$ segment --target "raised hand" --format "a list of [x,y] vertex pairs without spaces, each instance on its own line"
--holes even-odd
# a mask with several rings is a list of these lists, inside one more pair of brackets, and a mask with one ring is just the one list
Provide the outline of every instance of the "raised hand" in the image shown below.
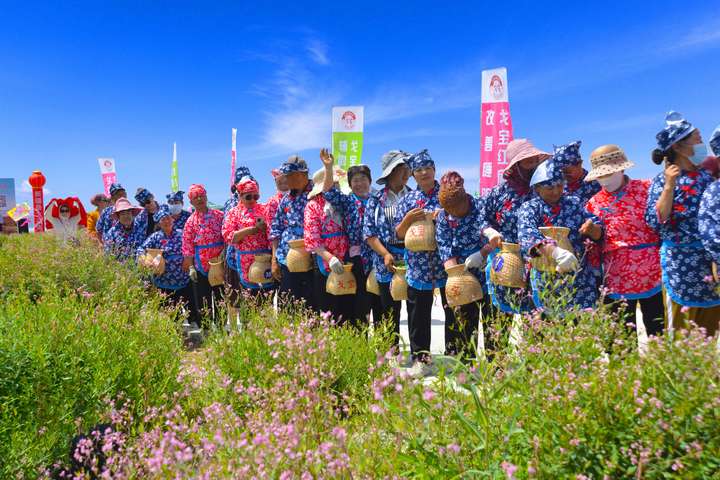
[[327,148],[324,148],[320,150],[320,158],[324,166],[326,167],[330,166],[331,168],[334,163],[334,158]]

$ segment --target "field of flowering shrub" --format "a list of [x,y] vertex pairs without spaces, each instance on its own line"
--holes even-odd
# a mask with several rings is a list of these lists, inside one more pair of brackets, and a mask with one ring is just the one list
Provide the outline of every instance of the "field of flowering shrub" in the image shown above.
[[184,350],[181,331],[172,311],[144,285],[142,273],[103,258],[89,243],[66,248],[45,237],[1,238],[0,244],[0,478],[499,478],[610,478],[720,478],[720,388],[716,343],[695,333],[651,340],[642,355],[620,322],[604,311],[567,313],[561,318],[542,318],[538,313],[523,320],[519,345],[502,345],[490,361],[457,362],[446,358],[436,358],[437,380],[412,378],[389,349],[391,338],[379,327],[372,336],[335,326],[292,305],[276,314],[270,305],[242,308],[242,328],[212,334],[199,350]]

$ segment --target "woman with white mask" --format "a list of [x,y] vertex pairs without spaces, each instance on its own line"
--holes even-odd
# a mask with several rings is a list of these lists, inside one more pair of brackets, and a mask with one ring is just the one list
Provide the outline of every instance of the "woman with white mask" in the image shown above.
[[677,112],[669,112],[666,117],[666,125],[656,136],[658,147],[652,153],[652,161],[659,165],[664,163],[664,170],[653,179],[649,192],[645,215],[646,222],[658,232],[662,241],[660,252],[667,321],[667,327],[676,330],[688,328],[691,320],[706,330],[707,335],[713,335],[717,329],[720,316],[720,296],[705,278],[711,276],[711,255],[704,250],[698,226],[698,214],[702,195],[715,179],[699,166],[707,156],[707,149],[701,138],[700,132]]
[[592,169],[584,181],[597,181],[603,188],[589,200],[586,206],[587,210],[601,219],[605,226],[605,234],[601,241],[603,264],[603,283],[606,302],[611,303],[611,309],[619,314],[625,308],[624,322],[634,332],[636,324],[636,310],[639,302],[648,336],[662,334],[664,317],[661,287],[661,273],[659,251],[659,237],[656,231],[649,227],[644,218],[650,180],[630,179],[624,171],[634,165],[618,145],[605,145],[595,149],[591,154]]
[[183,199],[184,191],[177,191],[166,195],[167,202],[173,221],[173,229],[177,229],[182,230],[191,214],[189,211],[183,209],[184,204]]

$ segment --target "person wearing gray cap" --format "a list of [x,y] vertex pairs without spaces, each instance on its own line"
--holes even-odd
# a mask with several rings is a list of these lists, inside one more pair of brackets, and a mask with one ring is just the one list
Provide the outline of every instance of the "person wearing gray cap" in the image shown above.
[[[410,172],[407,161],[411,154],[398,150],[391,150],[383,155],[381,160],[382,172],[376,183],[384,187],[380,190],[371,192],[365,208],[362,237],[374,252],[373,259],[373,264],[375,275],[379,285],[382,317],[389,317],[392,322],[396,345],[399,344],[401,302],[393,299],[390,293],[390,284],[394,271],[394,261],[403,259],[405,252],[403,240],[398,238],[395,232],[396,224],[394,220],[399,202],[410,190],[407,186]],[[375,322],[380,320],[376,317]]]
[[282,165],[279,170],[281,174],[286,176],[289,192],[281,199],[271,225],[269,238],[272,244],[272,275],[280,284],[278,293],[288,295],[296,300],[305,302],[308,307],[312,308],[316,307],[313,291],[313,272],[289,272],[286,262],[290,241],[304,238],[304,211],[308,201],[308,195],[313,188],[313,182],[308,176],[308,165],[299,155],[291,155]]

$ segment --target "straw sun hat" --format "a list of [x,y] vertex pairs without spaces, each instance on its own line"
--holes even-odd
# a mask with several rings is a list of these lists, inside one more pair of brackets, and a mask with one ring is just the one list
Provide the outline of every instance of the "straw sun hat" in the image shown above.
[[595,149],[591,154],[590,161],[592,168],[584,180],[588,182],[603,176],[622,171],[634,166],[634,163],[628,160],[623,150],[618,145],[605,145]]

